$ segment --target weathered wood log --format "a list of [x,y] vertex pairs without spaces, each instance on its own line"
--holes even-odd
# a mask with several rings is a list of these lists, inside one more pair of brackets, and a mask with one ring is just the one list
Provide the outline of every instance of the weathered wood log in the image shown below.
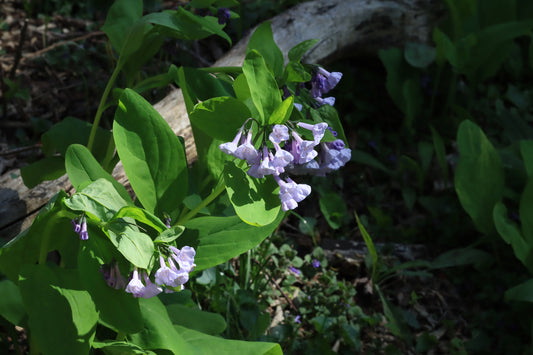
[[[295,45],[307,39],[318,39],[318,44],[304,56],[303,61],[310,63],[323,63],[341,56],[375,53],[382,48],[401,45],[407,41],[424,42],[428,41],[435,23],[441,14],[440,0],[316,0],[298,5],[271,19],[274,39],[285,55]],[[11,238],[29,226],[40,209],[48,200],[60,190],[70,191],[72,188],[66,176],[54,181],[47,181],[32,189],[25,188],[18,170],[11,170],[0,177],[0,237]],[[187,156],[189,163],[196,159],[195,147],[183,98],[179,89],[175,89],[166,97],[154,106],[167,121],[175,133],[185,138]],[[242,64],[247,43],[252,30],[249,35],[241,40],[226,54],[216,62],[214,66],[237,66]],[[126,186],[128,181],[120,164],[114,169],[113,176]]]

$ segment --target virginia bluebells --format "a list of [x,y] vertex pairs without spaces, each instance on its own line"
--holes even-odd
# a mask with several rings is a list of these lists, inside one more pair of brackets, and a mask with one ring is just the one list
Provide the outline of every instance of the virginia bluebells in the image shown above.
[[[287,211],[293,209],[311,193],[310,185],[297,183],[291,179],[290,174],[298,175],[307,174],[322,176],[345,165],[351,159],[351,150],[347,148],[342,140],[338,139],[333,141],[323,142],[326,132],[330,130],[329,141],[332,136],[337,138],[337,133],[324,122],[297,122],[289,121],[284,124],[275,124],[271,126],[263,127],[263,131],[253,132],[253,126],[247,129],[247,123],[254,118],[249,118],[237,132],[233,140],[219,145],[220,149],[227,154],[247,162],[248,166],[247,174],[252,177],[261,179],[271,175],[279,186],[279,196],[282,210]],[[334,88],[342,77],[342,73],[336,72],[329,72],[319,67],[314,72],[311,81],[311,97],[316,102],[308,106],[314,107],[326,104],[334,105],[335,97],[321,97]],[[252,142],[255,133],[255,137],[268,137],[268,141],[264,138],[263,144],[259,145]],[[287,98],[291,93],[287,86],[282,86],[282,98]],[[294,95],[298,95],[305,85],[298,85]],[[293,103],[299,112],[303,110],[303,105],[299,103]],[[312,140],[306,139],[312,134]]]
[[[185,283],[189,281],[189,273],[195,268],[194,259],[196,253],[193,247],[184,246],[181,250],[171,246],[169,248],[170,252],[166,258],[162,255],[159,256],[159,266],[154,276],[155,282],[152,282],[148,273],[144,270],[142,274],[144,281],[144,285],[136,266],[134,269],[132,277],[124,290],[136,297],[150,298],[164,291],[168,293],[173,292],[177,288],[183,291]],[[103,277],[106,278],[105,272]]]

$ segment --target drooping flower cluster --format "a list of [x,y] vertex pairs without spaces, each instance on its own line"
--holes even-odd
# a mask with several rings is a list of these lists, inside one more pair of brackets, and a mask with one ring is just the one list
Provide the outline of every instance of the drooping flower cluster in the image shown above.
[[[256,149],[252,141],[253,135],[252,128],[246,129],[247,124],[251,118],[241,127],[233,140],[219,145],[220,149],[225,153],[247,162],[249,166],[247,174],[255,178],[263,178],[271,174],[280,187],[279,194],[282,210],[287,211],[293,209],[311,193],[311,187],[306,184],[300,184],[294,181],[287,175],[291,174],[295,175],[308,174],[322,176],[345,165],[351,159],[351,150],[345,147],[343,140],[339,139],[332,141],[322,142],[328,128],[335,138],[338,134],[330,128],[327,123],[321,122],[313,124],[302,122],[289,122],[285,124],[276,124],[271,127],[271,132],[268,136],[269,142],[264,141],[260,148]],[[306,88],[310,86],[309,95],[301,96],[313,99],[314,103],[307,105],[312,107],[321,106],[325,104],[334,105],[335,97],[321,97],[336,86],[342,77],[342,72],[329,72],[322,68],[318,67],[313,70],[313,74]],[[297,131],[297,127],[311,132],[313,140],[305,140]],[[306,83],[298,83],[294,92],[294,96],[299,96],[306,87]],[[286,99],[291,95],[291,91],[287,85],[282,85],[282,98]],[[301,112],[304,107],[302,103],[293,103],[296,109]]]
[[75,218],[71,221],[73,228],[76,233],[78,233],[80,240],[88,240],[89,237],[88,234],[86,216],[83,214],[82,215],[76,218]]
[[166,259],[161,254],[159,258],[160,267],[155,273],[155,282],[152,282],[147,272],[143,270],[142,275],[144,281],[144,285],[137,268],[134,268],[133,275],[126,288],[126,292],[130,293],[135,297],[150,298],[162,292],[174,292],[174,288],[184,289],[184,285],[189,279],[189,273],[195,268],[194,259],[196,253],[193,247],[185,246],[180,250],[170,245],[170,254]]
[[100,269],[100,271],[103,275],[104,279],[108,285],[108,286],[118,290],[119,289],[124,289],[129,281],[121,274],[118,264],[115,260],[109,265],[103,265]]
[[[221,144],[219,148],[225,153],[245,161],[249,164],[248,175],[255,178],[263,178],[268,175],[272,175],[280,187],[279,196],[283,211],[291,210],[297,207],[299,202],[305,199],[311,192],[311,187],[306,184],[298,184],[289,177],[282,179],[281,174],[305,174],[324,175],[331,171],[336,170],[348,162],[351,156],[351,150],[344,147],[344,143],[341,139],[331,142],[321,143],[329,124],[323,122],[314,124],[299,122],[295,126],[311,131],[314,140],[304,140],[294,129],[290,130],[287,125],[274,125],[268,139],[273,147],[273,152],[265,143],[260,150],[255,148],[252,142],[252,132],[250,128],[244,138],[244,125],[239,130],[233,141]],[[319,145],[322,149],[320,153],[315,150]]]

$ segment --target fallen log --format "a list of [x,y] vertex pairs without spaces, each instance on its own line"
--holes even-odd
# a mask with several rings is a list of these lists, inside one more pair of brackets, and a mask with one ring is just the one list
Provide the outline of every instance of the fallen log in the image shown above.
[[[318,43],[302,58],[305,63],[323,63],[332,61],[336,58],[366,54],[375,54],[379,49],[394,46],[399,46],[408,41],[428,43],[434,25],[442,14],[441,0],[317,0],[300,4],[271,19],[274,39],[282,51],[286,55],[290,48],[305,40],[318,39]],[[26,188],[20,176],[20,171],[16,169],[7,172],[0,177],[0,236],[9,239],[29,227],[39,210],[60,190],[71,192],[72,188],[66,175],[54,181],[47,181],[31,189]],[[188,163],[197,160],[194,142],[181,90],[175,88],[171,93],[153,107],[165,118],[175,133],[185,138]],[[214,64],[214,66],[242,66],[247,42],[253,30]],[[122,166],[118,164],[112,175],[124,185],[129,185]]]

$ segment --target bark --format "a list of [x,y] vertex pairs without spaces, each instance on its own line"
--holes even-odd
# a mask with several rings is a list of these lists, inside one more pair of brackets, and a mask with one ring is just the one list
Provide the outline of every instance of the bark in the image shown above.
[[[395,46],[400,46],[407,41],[428,42],[430,38],[432,29],[442,14],[441,0],[318,0],[300,4],[271,19],[274,39],[285,56],[292,47],[307,39],[319,39],[318,44],[303,57],[303,62],[314,63],[325,63],[340,57],[374,54],[380,49]],[[19,169],[15,169],[0,176],[0,237],[11,238],[30,226],[38,211],[61,189],[70,192],[72,188],[66,175],[55,181],[47,181],[32,189],[25,188],[21,178]],[[175,88],[170,94],[153,107],[165,118],[175,133],[185,138],[187,157],[189,164],[196,160],[194,142],[181,90]],[[238,66],[242,64],[247,43],[252,31],[214,64],[214,66]],[[120,163],[114,170],[113,175],[120,183],[129,184]]]

